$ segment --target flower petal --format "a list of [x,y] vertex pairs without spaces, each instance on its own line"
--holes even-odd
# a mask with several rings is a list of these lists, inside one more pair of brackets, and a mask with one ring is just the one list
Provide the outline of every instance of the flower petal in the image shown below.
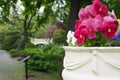
[[115,34],[115,33],[117,30],[117,26],[114,22],[108,21],[104,22],[104,23],[101,28],[101,30],[107,39],[108,38],[113,38]]

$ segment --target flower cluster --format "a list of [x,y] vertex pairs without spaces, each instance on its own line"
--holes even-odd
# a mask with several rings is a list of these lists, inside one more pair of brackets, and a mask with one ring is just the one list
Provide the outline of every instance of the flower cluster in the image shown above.
[[98,0],[93,0],[92,4],[91,5],[87,5],[85,8],[81,8],[78,14],[79,20],[76,20],[75,25],[75,30],[74,32],[70,31],[68,32],[67,39],[68,37],[67,41],[69,44],[70,45],[75,45],[75,44],[79,45],[83,44],[85,40],[89,39],[93,39],[96,38],[96,33],[98,32],[103,34],[106,38],[110,39],[117,38],[120,42],[119,36],[120,38],[120,35],[115,33],[119,33],[120,31],[118,29],[118,22],[115,14],[113,10],[112,11],[112,12],[109,11],[107,6],[100,1]]

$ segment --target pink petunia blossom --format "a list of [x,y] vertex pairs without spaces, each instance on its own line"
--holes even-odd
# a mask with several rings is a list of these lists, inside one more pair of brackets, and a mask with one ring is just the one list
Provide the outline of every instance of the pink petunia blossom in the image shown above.
[[96,13],[96,15],[100,15],[102,17],[106,16],[108,12],[108,9],[106,5],[102,3],[98,0],[94,0],[93,3],[93,8]]
[[116,32],[118,27],[117,26],[114,22],[110,21],[105,21],[101,27],[101,31],[102,31],[106,38],[113,38]]

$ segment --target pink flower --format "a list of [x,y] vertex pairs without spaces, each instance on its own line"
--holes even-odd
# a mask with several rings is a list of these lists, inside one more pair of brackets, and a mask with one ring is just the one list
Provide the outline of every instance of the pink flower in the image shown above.
[[91,39],[96,38],[96,26],[92,26],[94,25],[92,24],[94,20],[92,18],[84,20],[81,24],[85,26],[86,26],[88,33],[88,39]]
[[117,21],[116,15],[115,14],[113,10],[111,11],[113,12],[109,12],[107,17],[106,15],[103,19],[105,21]]
[[99,15],[97,15],[93,20],[93,22],[91,22],[96,32],[100,30],[100,28],[102,25],[102,17]]
[[84,8],[81,8],[81,9],[78,14],[79,19],[83,20],[87,18],[87,16],[85,14]]
[[108,12],[108,9],[106,5],[102,3],[98,0],[94,0],[93,3],[93,8],[96,13],[96,15],[100,15],[102,17],[106,16]]
[[84,28],[80,30],[79,29],[75,31],[74,36],[76,37],[77,41],[76,42],[78,45],[83,44],[85,39],[87,38],[88,32],[86,28]]
[[93,9],[93,5],[90,5],[86,6],[86,7],[81,9],[78,14],[79,19],[82,20],[90,18],[94,18],[95,16],[94,10]]
[[113,38],[115,34],[115,33],[117,30],[117,26],[114,22],[110,21],[105,21],[101,27],[101,30],[105,36],[105,37],[109,38]]
[[[108,10],[107,6],[101,2],[99,1],[101,0],[92,0],[93,4],[89,5],[84,8],[81,9],[78,14],[79,20],[76,20],[75,24],[74,28],[75,26],[74,38],[77,40],[75,40],[77,44],[78,45],[79,45],[83,44],[86,39],[92,39],[96,38],[97,35],[95,34],[98,32],[102,32],[105,36],[106,38],[117,38],[118,40],[119,35],[116,35],[116,37],[115,36],[116,30],[117,32],[118,24],[117,19],[115,14],[114,11],[110,12]],[[120,42],[120,39],[119,40]]]
[[113,21],[111,22],[115,21],[111,16],[106,16],[102,19],[105,21]]
[[116,21],[117,21],[117,18],[113,9],[111,13],[110,11],[109,14],[111,17],[112,18]]
[[82,21],[78,20],[75,21],[75,27],[74,25],[75,30],[79,27]]
[[94,18],[95,16],[95,12],[93,7],[95,6],[91,5],[87,5],[85,8],[85,12],[88,18]]

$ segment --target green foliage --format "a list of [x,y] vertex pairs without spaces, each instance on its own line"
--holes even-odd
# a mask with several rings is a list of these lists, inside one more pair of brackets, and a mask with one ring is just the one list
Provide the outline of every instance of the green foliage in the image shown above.
[[109,39],[104,36],[101,32],[98,32],[97,34],[98,36],[94,39],[89,39],[85,40],[84,44],[83,44],[79,46],[83,46],[92,47],[90,46],[98,47],[102,47],[105,46],[103,47],[108,46],[106,47],[111,46],[120,46],[120,44],[117,40],[113,39]]
[[6,25],[0,24],[0,33],[4,33],[2,32],[6,33],[4,32],[9,32],[9,27]]
[[80,4],[79,2],[80,6],[80,8],[85,7],[87,5],[92,3],[92,0],[82,0]]
[[18,57],[20,56],[25,57],[29,55],[31,56],[31,57],[28,62],[28,68],[32,70],[44,71],[53,70],[59,70],[61,66],[62,59],[64,50],[57,45],[50,44],[48,45],[44,45],[46,46],[42,49],[44,50],[37,48],[27,48],[23,50],[17,51],[14,49],[10,51],[11,56],[14,57]]
[[[61,0],[60,1],[58,0],[20,0],[21,1],[21,5],[19,5],[20,7],[17,6],[17,2],[18,0],[13,0],[15,1],[11,0],[12,1],[1,0],[0,3],[0,13],[1,15],[0,22],[6,24],[12,25],[12,28],[18,30],[21,34],[23,36],[26,38],[29,38],[36,30],[36,29],[42,25],[43,27],[45,24],[54,23],[56,21],[65,21],[66,19],[67,14],[68,16],[68,6],[65,6],[68,5],[68,1],[67,4],[65,4],[65,2]],[[22,40],[21,41],[21,46],[18,47],[18,50],[24,48],[26,45],[27,41],[24,41],[28,39],[26,39]],[[43,7],[44,7],[44,8],[43,12],[40,12],[40,8]],[[25,8],[23,9],[21,9],[21,7]],[[23,35],[23,34],[27,34],[28,35]]]
[[62,29],[59,29],[55,31],[53,37],[53,43],[58,44],[64,44],[66,39],[65,35],[66,37],[66,31]]
[[22,54],[19,54],[17,50],[16,49],[12,49],[8,52],[10,52],[11,57],[17,57]]
[[41,54],[40,53],[40,51],[38,49],[34,48],[27,48],[23,50],[18,51],[21,53],[23,53],[27,55],[32,55],[30,56],[35,55]]
[[33,57],[36,55],[40,54],[40,51],[38,49],[34,48],[26,48],[26,49],[18,51],[15,49],[13,49],[9,51],[12,57],[21,57],[19,56],[25,57],[29,55],[31,55]]
[[45,36],[45,28],[43,27],[38,28],[37,30],[33,35],[33,37],[38,38],[44,38]]
[[36,48],[36,47],[32,42],[31,44],[31,39],[29,38],[25,48]]
[[18,46],[20,42],[21,38],[20,34],[15,32],[10,32],[12,33],[0,33],[0,40],[1,48],[5,50],[9,50],[8,51],[11,49],[16,49]]
[[120,0],[102,0],[103,3],[107,5],[109,10],[111,11],[114,10],[118,18],[120,18],[120,13],[119,15],[120,11],[120,9],[119,11],[120,7],[119,3],[120,5]]
[[36,58],[29,59],[31,60],[28,62],[29,66],[28,66],[30,69],[42,71],[55,70],[59,70],[62,60],[63,54],[63,49],[56,45],[55,45],[49,44],[51,45],[46,45],[44,49],[42,49],[44,50],[39,52],[41,53],[37,55],[37,61]]

